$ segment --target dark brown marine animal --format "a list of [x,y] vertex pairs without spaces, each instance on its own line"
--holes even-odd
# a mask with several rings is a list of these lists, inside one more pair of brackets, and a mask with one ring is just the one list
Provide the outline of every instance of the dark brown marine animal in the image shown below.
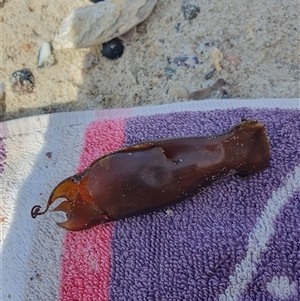
[[189,137],[147,142],[133,145],[108,154],[96,160],[83,171],[64,180],[55,187],[50,196],[45,211],[40,212],[40,206],[33,207],[31,213],[33,218],[46,212],[51,204],[59,198],[67,199],[52,210],[66,212],[67,221],[57,224],[68,230],[80,230],[87,229],[100,224],[126,217],[153,211],[179,202],[195,194],[213,182],[229,174],[235,174],[244,177],[260,171],[268,167],[270,159],[270,149],[265,127],[262,123],[254,120],[244,120],[228,131],[220,135],[203,137]]

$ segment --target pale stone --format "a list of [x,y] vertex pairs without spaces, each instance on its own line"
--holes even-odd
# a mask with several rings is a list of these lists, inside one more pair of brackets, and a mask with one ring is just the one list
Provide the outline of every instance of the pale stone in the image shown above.
[[211,56],[214,62],[215,69],[218,71],[221,71],[222,69],[221,65],[220,64],[223,59],[223,55],[221,51],[217,48],[215,48],[212,53]]
[[188,99],[187,98],[189,94],[189,93],[186,88],[179,86],[171,86],[169,89],[168,93],[173,97],[184,99]]
[[54,39],[53,44],[53,49],[72,48],[84,48],[102,44],[124,34],[143,21],[149,16],[158,0],[107,0],[105,1],[101,1],[95,4],[83,7],[73,10],[69,16],[63,20],[61,25]]
[[85,57],[84,59],[83,66],[84,69],[90,69],[97,65],[99,61],[98,57],[96,53],[88,53]]
[[54,63],[55,65],[55,59],[52,53],[52,51],[50,43],[46,42],[43,42],[40,48],[38,55],[38,62],[37,64],[39,68],[46,66],[48,67],[53,65]]

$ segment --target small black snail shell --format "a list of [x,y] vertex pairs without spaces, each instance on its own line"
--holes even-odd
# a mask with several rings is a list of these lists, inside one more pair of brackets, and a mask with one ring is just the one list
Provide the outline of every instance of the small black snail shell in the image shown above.
[[117,38],[103,44],[102,47],[102,55],[109,59],[117,59],[121,57],[124,51],[124,46],[120,40]]

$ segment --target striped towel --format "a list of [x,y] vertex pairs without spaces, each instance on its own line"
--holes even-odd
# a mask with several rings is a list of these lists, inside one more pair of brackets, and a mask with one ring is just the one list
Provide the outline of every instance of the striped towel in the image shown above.
[[[133,301],[176,300],[300,300],[299,286],[300,272],[300,129],[299,100],[285,99],[270,99],[266,100],[209,100],[148,107],[102,111],[62,113],[32,117],[0,123],[0,159],[1,193],[0,215],[1,237],[1,300],[31,301],[40,300],[80,301],[89,300]],[[102,225],[80,232],[69,232],[57,226],[55,222],[64,220],[64,214],[51,212],[32,220],[30,214],[31,208],[38,203],[44,208],[50,192],[61,180],[82,170],[96,158],[124,146],[147,140],[197,135],[201,136],[221,133],[243,119],[257,119],[266,125],[271,147],[271,164],[269,168],[246,179],[231,176],[221,180],[181,203],[167,209]]]

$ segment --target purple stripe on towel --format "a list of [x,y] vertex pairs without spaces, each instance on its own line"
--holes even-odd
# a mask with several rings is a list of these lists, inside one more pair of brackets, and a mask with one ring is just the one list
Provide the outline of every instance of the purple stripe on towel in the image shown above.
[[248,236],[273,190],[281,185],[282,178],[300,162],[297,146],[299,139],[299,113],[296,111],[239,109],[209,112],[184,112],[128,119],[126,125],[126,145],[142,141],[172,137],[199,135],[208,135],[223,132],[243,118],[255,118],[266,124],[272,149],[272,159],[270,168],[245,180],[233,176],[214,184],[192,198],[167,210],[115,222],[112,244],[112,265],[110,285],[110,300],[216,300],[220,294],[224,292],[229,283],[229,276],[235,271],[235,265],[243,259],[246,253]]

